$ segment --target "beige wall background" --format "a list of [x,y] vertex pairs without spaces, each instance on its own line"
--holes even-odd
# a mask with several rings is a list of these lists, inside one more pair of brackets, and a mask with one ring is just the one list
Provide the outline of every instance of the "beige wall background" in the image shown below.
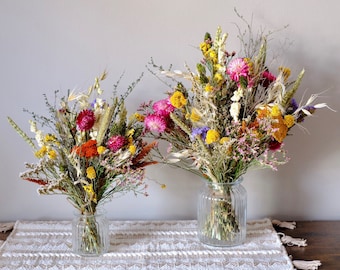
[[[207,31],[214,34],[218,24],[229,34],[228,49],[236,51],[240,48],[235,23],[244,29],[245,25],[235,13],[234,8],[249,21],[253,20],[253,30],[277,30],[288,24],[287,29],[275,33],[269,43],[269,57],[274,57],[273,66],[281,64],[290,66],[295,77],[303,67],[307,70],[298,97],[327,90],[322,100],[338,111],[340,106],[340,33],[339,1],[295,0],[278,1],[252,0],[215,0],[211,1],[195,0],[137,0],[114,1],[66,0],[0,0],[0,68],[1,88],[0,123],[1,127],[0,140],[1,145],[0,158],[0,222],[21,219],[68,219],[72,217],[73,209],[64,196],[39,196],[36,192],[37,186],[19,179],[19,173],[24,170],[24,161],[34,161],[30,147],[14,132],[7,122],[8,114],[29,133],[28,120],[30,116],[22,111],[24,107],[39,113],[46,113],[42,94],[52,97],[54,90],[59,89],[65,93],[69,89],[86,89],[93,79],[105,69],[109,72],[109,78],[102,84],[107,94],[112,90],[112,86],[125,70],[125,75],[121,83],[122,91],[144,71],[146,75],[127,101],[131,113],[145,100],[162,98],[166,88],[146,70],[145,66],[151,57],[164,66],[172,64],[177,69],[183,69],[186,61],[192,68],[200,58],[200,54],[196,48]],[[339,114],[326,110],[319,110],[313,119],[307,119],[305,125],[309,134],[296,127],[293,131],[293,135],[286,140],[286,147],[291,160],[276,172],[268,170],[255,170],[246,174],[244,184],[248,192],[248,219],[267,217],[292,220],[315,219],[340,219],[340,127]],[[201,184],[200,179],[188,173],[163,166],[148,167],[149,197],[136,197],[131,194],[112,200],[105,207],[111,219],[191,219],[196,217],[196,194]],[[168,189],[162,190],[156,181],[166,184]]]

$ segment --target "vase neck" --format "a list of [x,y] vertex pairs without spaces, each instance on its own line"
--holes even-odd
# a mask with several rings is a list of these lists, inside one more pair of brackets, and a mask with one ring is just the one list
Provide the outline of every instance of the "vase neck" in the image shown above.
[[239,177],[236,181],[228,182],[206,182],[206,183],[210,188],[215,189],[221,189],[228,188],[239,185],[243,182],[243,177]]

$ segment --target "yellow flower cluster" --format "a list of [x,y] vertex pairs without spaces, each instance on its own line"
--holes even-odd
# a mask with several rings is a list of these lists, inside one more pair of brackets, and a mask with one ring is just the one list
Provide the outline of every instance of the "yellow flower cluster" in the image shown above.
[[210,144],[216,142],[220,140],[220,136],[219,132],[213,129],[211,129],[207,131],[206,138],[205,140],[207,144]]
[[211,48],[211,44],[206,42],[202,42],[200,45],[200,49],[205,57],[209,56],[208,55],[209,49]]
[[88,178],[92,180],[96,178],[96,172],[93,166],[91,166],[86,169],[87,177]]
[[96,203],[97,203],[97,199],[95,191],[94,193],[93,185],[91,184],[87,185],[84,185],[83,187],[87,194],[90,200]]
[[126,135],[128,138],[128,149],[129,151],[132,155],[135,154],[136,150],[136,146],[133,143],[133,138],[132,136],[134,135],[135,131],[134,129],[131,129],[127,131]]
[[133,115],[137,121],[142,122],[144,121],[145,118],[146,117],[138,113],[134,113],[134,115]]
[[194,108],[193,108],[191,113],[190,115],[190,119],[192,122],[196,122],[200,120],[201,118],[199,114],[198,114],[196,109]]
[[271,108],[267,106],[261,109],[257,110],[257,116],[259,119],[264,118],[270,118],[273,120],[272,123],[272,127],[274,131],[273,134],[272,134],[275,140],[281,143],[287,135],[288,129],[295,125],[295,117],[292,115],[288,114],[282,117],[282,113],[278,105],[275,105],[271,107]]
[[53,134],[47,134],[46,136],[45,134],[44,141],[46,143],[52,143],[58,145],[59,145],[59,143],[56,138]]
[[213,86],[212,86],[208,83],[206,84],[204,89],[206,90],[204,91],[211,92],[213,91]]
[[181,108],[187,104],[187,100],[184,96],[182,92],[179,91],[175,91],[171,97],[170,98],[170,103],[176,108]]
[[45,145],[43,145],[39,150],[35,152],[35,156],[40,159],[41,158],[42,158],[46,155],[48,155],[49,158],[53,160],[57,158],[57,154],[55,150],[51,149]]
[[105,153],[104,152],[106,149],[107,148],[103,146],[100,146],[98,147],[97,148],[98,155],[99,154]]
[[133,144],[132,143],[129,147],[129,151],[132,155],[135,154],[136,150],[136,146]]

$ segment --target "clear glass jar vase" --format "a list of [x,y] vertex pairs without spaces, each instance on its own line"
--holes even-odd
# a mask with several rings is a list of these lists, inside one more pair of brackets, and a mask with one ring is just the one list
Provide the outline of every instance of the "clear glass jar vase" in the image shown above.
[[237,181],[230,183],[218,183],[206,182],[199,193],[198,200],[197,218],[198,226],[198,236],[201,242],[208,245],[223,247],[240,245],[245,242],[246,236],[247,195],[246,189],[242,185],[243,178],[241,176]]
[[92,213],[82,213],[76,212],[72,224],[72,244],[73,252],[79,255],[84,256],[98,256],[103,254],[107,252],[109,248],[110,243],[109,236],[109,225],[105,215],[103,211],[99,211],[94,214]]

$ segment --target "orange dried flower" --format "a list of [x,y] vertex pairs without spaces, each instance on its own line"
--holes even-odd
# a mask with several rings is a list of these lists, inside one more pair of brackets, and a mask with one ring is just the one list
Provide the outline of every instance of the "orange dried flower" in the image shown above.
[[92,157],[97,156],[99,155],[97,149],[97,141],[95,140],[90,140],[79,146],[74,147],[72,151],[73,151],[78,155],[81,157],[91,158]]

